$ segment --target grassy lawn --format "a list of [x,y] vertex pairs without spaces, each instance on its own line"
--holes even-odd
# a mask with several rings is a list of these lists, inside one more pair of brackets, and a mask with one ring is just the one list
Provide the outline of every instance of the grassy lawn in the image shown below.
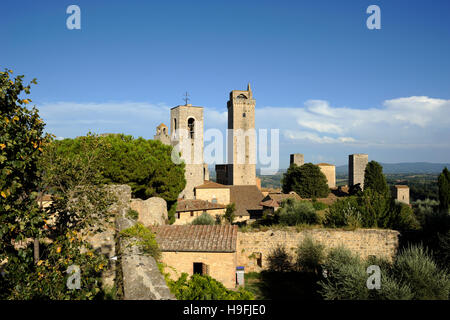
[[260,273],[252,272],[245,275],[245,289],[249,290],[255,295],[255,299],[260,300],[317,300],[321,298],[317,291],[319,289],[316,276],[308,273],[292,272],[279,273],[264,271]]

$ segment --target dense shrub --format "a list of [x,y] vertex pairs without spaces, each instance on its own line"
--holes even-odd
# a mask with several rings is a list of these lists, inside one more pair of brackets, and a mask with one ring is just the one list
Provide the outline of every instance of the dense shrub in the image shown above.
[[420,224],[417,220],[411,207],[405,204],[400,202],[394,201],[391,209],[393,213],[389,215],[389,219],[387,222],[387,226],[390,228],[401,231],[406,230],[417,230],[420,228]]
[[363,220],[362,215],[356,196],[346,197],[347,198],[340,199],[330,206],[328,211],[325,214],[325,218],[324,225],[331,227],[343,227],[347,226],[355,228],[363,226]]
[[367,275],[364,262],[356,255],[352,254],[348,249],[341,247],[330,249],[323,267],[324,271],[326,274],[326,278],[320,281],[319,284],[321,288],[320,292],[323,298],[327,300],[339,300],[348,299],[352,300],[369,299],[369,291],[366,285]]
[[287,272],[292,271],[293,263],[292,265],[291,257],[284,246],[278,246],[270,252],[267,259],[268,259],[268,270],[274,272]]
[[423,200],[418,200],[413,204],[413,208],[414,214],[416,218],[421,225],[421,226],[425,225],[426,219],[426,217],[434,213],[438,209],[439,203],[438,201],[430,199],[427,199]]
[[241,287],[236,291],[226,289],[223,284],[211,277],[206,275],[195,274],[188,280],[188,273],[183,273],[177,281],[169,280],[168,285],[171,291],[178,300],[253,300],[253,294]]
[[[345,248],[331,249],[322,267],[326,272],[326,277],[318,282],[321,288],[320,293],[324,299],[373,299],[406,300],[412,299],[419,300],[432,299],[449,300],[450,281],[447,271],[440,269],[433,260],[429,252],[421,246],[410,246],[399,253],[393,264],[381,259],[369,259],[365,262]],[[379,265],[381,272],[381,288],[377,290],[369,290],[366,285],[368,277],[366,270],[369,265]]]
[[426,248],[419,246],[411,246],[406,248],[396,257],[393,269],[393,273],[396,278],[410,287],[413,294],[413,299],[426,300],[430,299],[435,300],[445,300],[449,299],[450,287],[450,279],[447,273],[439,268]]
[[214,225],[216,220],[210,215],[207,213],[205,212],[193,220],[191,224],[194,225]]
[[325,215],[325,225],[332,227],[349,227],[356,228],[360,227],[367,228],[383,228],[399,230],[415,230],[419,228],[419,224],[416,219],[413,212],[409,206],[397,202],[371,189],[368,189],[356,196],[351,196],[337,201],[331,205]]
[[280,224],[292,226],[300,224],[316,224],[320,223],[320,218],[316,212],[311,202],[307,201],[302,201],[291,199],[286,199],[281,205],[277,212],[278,220]]
[[324,261],[325,255],[324,249],[325,249],[324,245],[314,242],[309,236],[300,243],[297,252],[296,268],[298,271],[313,272],[317,274],[321,271],[321,265]]
[[120,234],[124,236],[137,239],[129,245],[136,245],[140,247],[143,253],[152,256],[155,260],[159,260],[161,256],[161,252],[154,233],[140,223],[138,223],[133,226],[122,231]]
[[328,206],[324,203],[316,201],[312,201],[312,204],[315,210],[318,211],[326,209]]

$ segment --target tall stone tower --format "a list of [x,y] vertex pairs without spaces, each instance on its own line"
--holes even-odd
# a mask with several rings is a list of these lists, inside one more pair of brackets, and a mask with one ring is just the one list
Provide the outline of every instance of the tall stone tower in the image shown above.
[[256,185],[256,144],[255,121],[255,99],[253,99],[252,91],[249,83],[246,91],[236,90],[231,91],[229,101],[227,102],[228,116],[228,176],[231,181],[228,181],[228,184],[235,185]]
[[181,158],[185,163],[185,169],[186,187],[178,197],[188,199],[194,199],[194,188],[204,183],[203,156],[203,125],[204,121],[203,114],[203,107],[193,106],[189,104],[177,106],[171,109],[170,116],[171,120],[170,124],[172,144],[181,154]]
[[290,164],[291,166],[294,162],[297,166],[302,166],[304,163],[304,155],[302,154],[290,154]]
[[363,191],[364,189],[364,183],[365,169],[368,162],[368,154],[349,154],[348,171],[348,183],[349,187],[350,187],[359,183]]

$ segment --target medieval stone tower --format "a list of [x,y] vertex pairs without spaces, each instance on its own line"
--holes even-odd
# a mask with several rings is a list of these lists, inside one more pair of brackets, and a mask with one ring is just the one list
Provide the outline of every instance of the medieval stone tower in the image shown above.
[[348,183],[349,187],[350,187],[359,183],[362,190],[364,190],[364,183],[365,169],[368,163],[368,154],[349,154],[348,171]]
[[227,102],[228,116],[228,151],[227,184],[234,185],[256,185],[256,144],[255,121],[255,99],[253,99],[252,91],[249,83],[246,91],[236,90],[231,91],[229,101]]
[[297,165],[298,166],[300,166],[304,165],[304,155],[302,154],[290,154],[290,164],[292,165],[293,163]]
[[189,104],[177,106],[171,109],[170,116],[170,123],[172,144],[181,154],[181,158],[185,163],[185,170],[186,186],[179,197],[187,199],[194,199],[194,187],[204,183],[203,148],[203,125],[204,121],[203,114],[203,107],[193,106]]

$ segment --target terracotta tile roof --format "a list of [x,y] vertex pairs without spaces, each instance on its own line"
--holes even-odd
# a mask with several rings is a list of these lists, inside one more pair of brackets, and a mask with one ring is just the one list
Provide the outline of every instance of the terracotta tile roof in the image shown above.
[[178,199],[177,203],[176,212],[197,211],[202,210],[224,209],[226,206],[221,204],[208,202],[208,201],[197,199]]
[[168,225],[164,226],[155,226],[150,228],[156,235],[156,239],[162,252],[166,251],[193,252],[236,252],[237,226],[235,225],[216,225],[212,226],[208,225]]
[[406,185],[395,185],[396,188],[410,188]]
[[264,197],[261,191],[256,185],[233,185],[229,186],[230,190],[230,202],[236,204],[236,209],[235,216],[247,216],[251,214],[247,210],[262,210],[260,203]]
[[302,199],[298,194],[294,193],[287,194],[279,193],[270,193],[264,198],[260,204],[260,205],[268,207],[279,207],[282,201],[289,198],[300,200]]
[[317,164],[317,166],[334,166],[334,165],[326,163],[321,163]]
[[217,183],[212,181],[206,180],[205,179],[204,184],[195,187],[195,189],[207,189],[212,188],[210,189],[223,188],[229,188],[229,186]]

